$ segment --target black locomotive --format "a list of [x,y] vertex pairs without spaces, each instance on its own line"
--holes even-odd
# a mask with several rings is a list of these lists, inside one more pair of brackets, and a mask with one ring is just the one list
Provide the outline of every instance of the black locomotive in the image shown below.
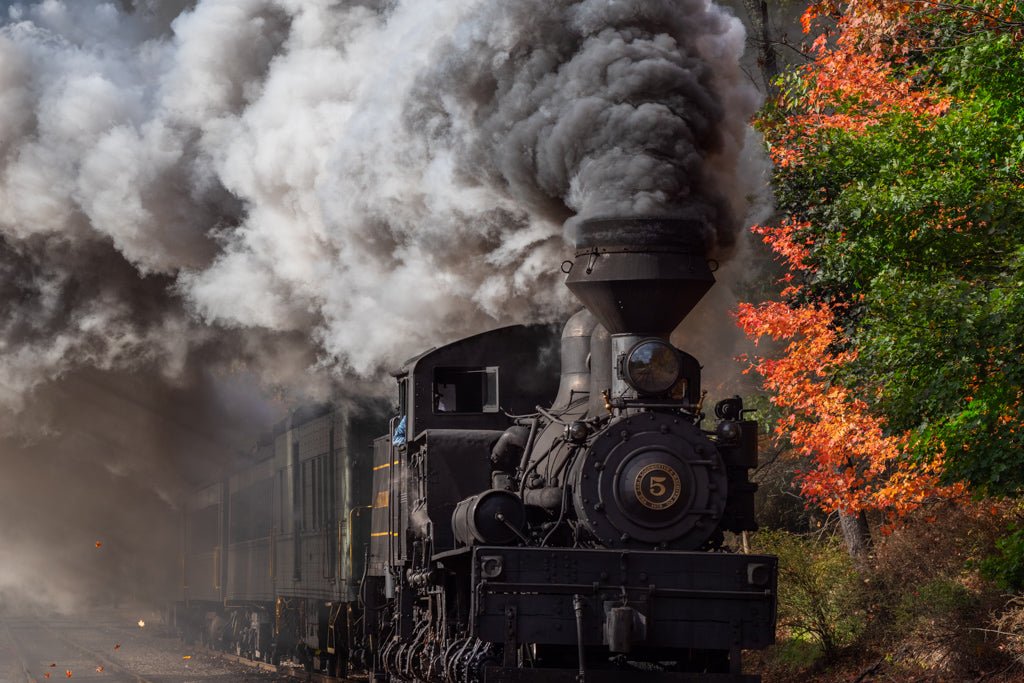
[[[333,674],[361,668],[380,680],[419,681],[757,681],[741,673],[740,650],[765,647],[774,639],[777,564],[774,557],[728,552],[723,533],[755,529],[751,469],[757,462],[757,423],[746,419],[738,396],[717,402],[713,429],[703,430],[704,401],[698,360],[668,343],[668,335],[714,283],[702,246],[685,220],[633,219],[589,222],[593,234],[640,235],[627,245],[584,245],[567,265],[567,284],[586,307],[566,323],[560,341],[548,326],[516,326],[469,337],[411,359],[397,373],[399,411],[388,419],[388,432],[364,449],[369,414],[350,418],[351,409],[325,408],[314,414],[296,413],[258,447],[256,462],[194,496],[186,519],[186,596],[178,617],[215,643],[261,659],[291,658]],[[651,227],[676,236],[654,245],[641,239]],[[560,359],[560,383],[553,368]]]

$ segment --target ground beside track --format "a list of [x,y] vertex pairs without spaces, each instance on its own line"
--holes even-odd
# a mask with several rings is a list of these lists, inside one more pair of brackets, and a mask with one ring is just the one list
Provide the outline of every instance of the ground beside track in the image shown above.
[[187,646],[150,618],[142,628],[137,623],[139,618],[147,619],[147,615],[138,615],[122,610],[90,614],[86,616],[0,616],[0,683],[51,683],[55,681],[90,681],[96,683],[144,683],[259,682],[292,680],[283,675],[257,670],[242,664],[210,656],[201,650]]

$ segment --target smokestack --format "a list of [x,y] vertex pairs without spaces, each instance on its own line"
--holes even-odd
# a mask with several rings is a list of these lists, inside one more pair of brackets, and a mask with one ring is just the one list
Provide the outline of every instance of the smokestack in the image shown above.
[[715,282],[705,254],[704,222],[696,219],[679,217],[585,218],[571,226],[576,233],[577,250],[565,284],[611,335],[631,337],[654,336],[666,338],[695,306]]

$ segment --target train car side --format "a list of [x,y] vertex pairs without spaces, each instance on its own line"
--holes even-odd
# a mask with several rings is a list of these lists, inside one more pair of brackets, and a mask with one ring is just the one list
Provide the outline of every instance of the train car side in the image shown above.
[[259,440],[250,460],[237,468],[227,479],[194,492],[185,506],[182,561],[185,577],[181,601],[175,606],[175,621],[184,638],[234,653],[270,662],[292,661],[309,669],[333,673],[343,670],[356,646],[350,634],[351,611],[365,570],[370,530],[372,435],[384,418],[378,405],[358,409],[329,405],[311,406],[295,412]]

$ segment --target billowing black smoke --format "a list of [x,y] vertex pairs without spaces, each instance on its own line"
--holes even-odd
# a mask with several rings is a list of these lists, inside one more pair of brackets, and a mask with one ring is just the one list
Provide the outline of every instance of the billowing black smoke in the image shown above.
[[643,2],[551,2],[483,3],[475,20],[454,36],[442,60],[422,84],[422,94],[411,103],[410,120],[443,139],[455,137],[460,173],[483,184],[507,188],[517,200],[558,222],[571,216],[569,237],[578,247],[611,240],[617,244],[679,239],[652,222],[647,233],[596,235],[582,225],[591,217],[669,216],[686,222],[716,255],[727,254],[733,246],[747,207],[737,162],[759,97],[737,67],[744,34],[735,18],[703,0]]
[[[75,589],[76,569],[48,560],[49,534],[90,543],[100,527],[123,529],[125,544],[143,547],[148,512],[129,523],[117,519],[129,509],[173,513],[165,499],[229,461],[231,449],[209,446],[234,439],[285,406],[256,394],[275,386],[288,397],[364,393],[381,372],[424,347],[499,324],[561,318],[574,307],[557,267],[567,253],[561,225],[569,215],[687,214],[720,253],[732,246],[749,185],[736,166],[755,96],[740,75],[743,27],[726,12],[697,0],[400,0],[340,3],[335,0],[47,0],[0,4],[0,427],[6,459],[19,463],[9,477],[10,509],[52,510],[54,516],[0,534],[6,555],[23,549],[21,571],[0,573],[0,594],[31,579]],[[191,411],[187,430],[220,435],[201,450],[172,439],[145,439],[151,413],[178,414],[182,404],[203,408]],[[105,399],[112,387],[124,395],[145,394],[145,408],[121,411]],[[39,495],[76,504],[39,506]],[[137,439],[106,438],[119,429]]]

